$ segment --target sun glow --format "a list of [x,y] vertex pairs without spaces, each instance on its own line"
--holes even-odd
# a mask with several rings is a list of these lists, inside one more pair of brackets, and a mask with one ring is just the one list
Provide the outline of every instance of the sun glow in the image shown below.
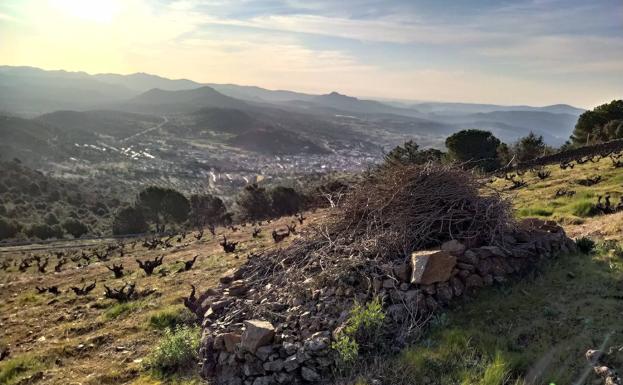
[[52,0],[50,4],[60,12],[68,16],[74,17],[82,20],[100,23],[110,23],[120,11],[121,5],[119,1],[115,0]]

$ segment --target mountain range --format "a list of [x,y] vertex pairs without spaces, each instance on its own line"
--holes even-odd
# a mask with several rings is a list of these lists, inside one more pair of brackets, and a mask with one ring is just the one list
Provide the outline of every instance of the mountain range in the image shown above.
[[[231,138],[231,144],[253,143],[253,149],[258,150],[252,132],[257,129],[266,137],[273,135],[287,145],[294,143],[292,137],[300,139],[301,148],[323,148],[320,142],[334,140],[348,141],[351,136],[372,143],[378,142],[377,135],[399,138],[410,136],[429,145],[440,147],[448,134],[466,128],[480,128],[490,130],[503,141],[512,142],[532,131],[540,135],[551,145],[560,145],[568,138],[582,109],[563,104],[541,107],[439,102],[399,103],[357,98],[336,92],[319,95],[283,90],[270,90],[258,87],[232,84],[204,84],[185,79],[173,79],[142,73],[128,75],[110,74],[91,75],[84,72],[48,71],[32,67],[0,66],[0,114],[28,119],[37,118],[32,124],[47,125],[54,128],[41,129],[46,132],[64,128],[75,130],[83,123],[82,133],[92,131],[99,135],[110,135],[114,125],[118,124],[130,135],[143,124],[128,124],[132,119],[142,123],[157,120],[164,116],[188,116],[199,131],[203,128],[221,130],[234,135],[245,135],[240,138]],[[111,115],[110,111],[119,111],[116,121],[88,126],[92,119]],[[88,119],[77,113],[88,111]],[[29,125],[24,136],[34,129]]]

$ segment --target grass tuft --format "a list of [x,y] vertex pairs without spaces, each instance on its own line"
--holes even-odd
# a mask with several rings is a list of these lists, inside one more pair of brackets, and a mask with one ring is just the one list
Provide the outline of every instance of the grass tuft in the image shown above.
[[198,357],[198,353],[200,338],[200,332],[198,327],[181,326],[175,329],[166,329],[164,335],[158,345],[145,362],[146,367],[153,371],[156,374],[162,376],[168,376],[182,373],[190,371],[196,364]]
[[158,330],[173,329],[183,325],[191,325],[195,323],[197,318],[191,311],[184,307],[174,306],[156,312],[150,316],[149,321],[150,326]]

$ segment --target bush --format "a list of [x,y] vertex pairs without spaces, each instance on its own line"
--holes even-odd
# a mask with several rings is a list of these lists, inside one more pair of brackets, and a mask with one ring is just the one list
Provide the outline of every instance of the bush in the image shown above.
[[366,305],[357,304],[352,308],[344,328],[336,340],[331,346],[337,352],[342,364],[349,365],[355,361],[361,351],[368,353],[378,347],[379,339],[385,319],[385,314],[383,311],[382,302],[379,297],[376,297]]
[[88,227],[83,223],[76,219],[71,218],[64,221],[62,225],[66,232],[70,234],[75,238],[79,238],[88,232]]
[[168,375],[185,372],[195,366],[198,358],[198,352],[200,341],[200,331],[198,327],[181,326],[174,329],[166,329],[164,335],[155,349],[148,357],[146,361],[146,366],[158,374],[163,375]]
[[183,325],[193,325],[197,320],[196,315],[186,308],[177,308],[167,309],[163,310],[151,315],[149,322],[153,328],[161,330],[168,329],[174,329]]
[[47,224],[33,224],[26,229],[26,235],[30,237],[35,237],[39,239],[44,240],[52,238],[63,238],[63,232],[61,227],[57,225],[51,226]]
[[579,217],[588,217],[593,216],[598,214],[598,211],[594,203],[586,200],[582,200],[577,202],[573,204],[572,209],[572,214]]
[[12,222],[10,222],[4,218],[0,218],[0,240],[4,239],[13,238],[17,234],[19,230],[17,226]]
[[115,215],[113,221],[112,230],[114,235],[137,234],[143,233],[148,231],[148,225],[144,217],[142,210],[134,206],[131,206],[120,209]]
[[293,215],[302,210],[305,201],[304,196],[291,187],[278,186],[270,191],[270,198],[273,215],[278,216]]
[[251,184],[246,186],[239,195],[236,201],[239,209],[239,214],[243,219],[252,221],[265,219],[271,216],[271,210],[272,211],[270,198],[265,188],[255,184]]
[[596,246],[595,242],[591,239],[587,237],[581,237],[575,241],[576,245],[580,251],[584,254],[588,254],[592,252]]

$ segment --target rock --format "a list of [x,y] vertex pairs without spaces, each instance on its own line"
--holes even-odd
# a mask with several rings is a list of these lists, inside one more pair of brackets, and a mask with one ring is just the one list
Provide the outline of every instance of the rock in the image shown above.
[[221,335],[222,337],[225,349],[228,352],[234,352],[236,345],[240,343],[241,339],[241,335],[236,333],[225,333]]
[[488,259],[483,259],[479,261],[479,262],[476,266],[476,268],[479,274],[484,276],[485,275],[491,272],[492,268],[492,264],[490,260]]
[[425,301],[427,309],[431,311],[435,311],[439,306],[438,302],[432,297],[431,296],[427,296]]
[[466,248],[465,245],[457,240],[449,240],[451,241],[444,242],[441,246],[441,250],[450,253],[450,254],[458,257],[464,253]]
[[249,321],[244,321],[245,329],[241,337],[241,347],[246,350],[254,354],[258,348],[271,343],[275,333],[273,325],[269,322],[261,320],[247,320]]
[[470,264],[475,266],[478,263],[479,259],[478,255],[472,250],[466,250],[462,256],[457,257],[458,261]]
[[258,377],[253,381],[252,385],[270,385],[274,384],[274,380],[272,376],[261,376],[263,377]]
[[482,277],[476,274],[472,274],[466,278],[465,283],[466,288],[483,287],[484,283]]
[[277,360],[266,362],[263,364],[263,368],[268,372],[277,372],[281,371],[284,367],[284,361],[280,359],[277,359]]
[[279,373],[278,375],[277,373],[276,379],[277,383],[282,384],[291,384],[293,383],[293,379],[292,375],[285,373]]
[[305,366],[301,368],[301,375],[305,381],[312,382],[316,382],[320,381],[321,378],[319,374],[314,370],[308,367]]
[[457,267],[461,270],[465,270],[470,272],[474,272],[476,269],[477,268],[473,265],[468,263],[460,262],[458,264],[457,262]]
[[284,368],[287,372],[291,372],[295,370],[299,367],[299,362],[298,362],[296,354],[295,354],[286,358],[284,362]]
[[492,285],[494,281],[493,278],[494,277],[490,274],[487,274],[482,277],[483,279],[484,284],[488,286]]
[[266,361],[273,351],[273,347],[270,345],[267,345],[259,347],[256,351],[255,354],[261,361]]
[[413,253],[411,257],[412,265],[412,272],[411,283],[427,285],[438,282],[445,282],[450,278],[452,271],[456,264],[456,258],[447,252],[443,251],[418,251]]
[[454,296],[460,296],[463,294],[464,290],[464,286],[460,279],[456,278],[457,277],[452,277],[450,280],[450,285],[452,289]]
[[263,375],[265,372],[262,365],[260,361],[256,360],[246,360],[242,367],[243,374],[248,377],[250,376],[254,376]]
[[442,283],[438,283],[437,286],[437,291],[436,298],[437,298],[439,302],[446,304],[447,303],[451,300],[453,296],[453,292],[448,282],[444,282]]
[[397,264],[393,266],[393,273],[396,278],[401,282],[408,282],[410,281],[411,273],[411,268],[410,264],[406,263],[400,263],[402,264]]
[[383,279],[382,287],[386,289],[390,289],[395,288],[397,282],[392,279],[385,279],[384,281]]
[[307,339],[304,343],[304,348],[309,351],[313,352],[317,352],[328,348],[330,341],[328,337],[324,336],[318,336],[316,332],[311,338]]

